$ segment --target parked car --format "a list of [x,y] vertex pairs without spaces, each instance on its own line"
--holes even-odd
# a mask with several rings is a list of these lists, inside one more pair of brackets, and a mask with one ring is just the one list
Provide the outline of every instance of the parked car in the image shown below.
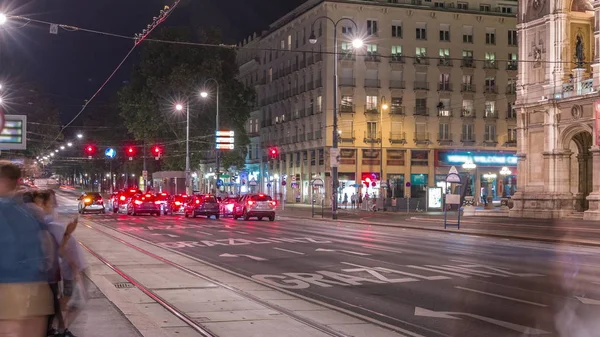
[[79,200],[78,207],[78,212],[81,214],[90,213],[88,212],[100,213],[105,214],[105,208],[103,199],[100,193],[94,192],[88,192],[81,195],[78,199]]
[[113,207],[112,209],[114,213],[118,213],[123,212],[129,215],[128,206],[131,200],[134,196],[142,193],[140,190],[134,188],[130,189],[127,189],[119,191],[117,197],[113,201]]
[[146,194],[138,194],[131,198],[128,204],[127,209],[127,214],[135,216],[141,214],[153,214],[160,217],[161,211],[161,201],[157,200],[156,196],[148,193]]
[[184,213],[185,206],[186,202],[189,198],[189,196],[185,194],[178,194],[180,195],[175,195],[170,197],[169,202],[170,206],[169,207],[170,212],[168,213],[171,215],[178,213]]
[[234,217],[234,214],[236,206],[240,207],[238,203],[238,202],[240,198],[238,197],[228,197],[223,200],[220,204],[221,215],[225,217],[230,216]]
[[203,215],[209,218],[213,216],[218,220],[220,216],[220,206],[217,199],[214,195],[206,194],[208,195],[196,195],[189,197],[186,201],[184,215],[186,217],[190,216],[194,218],[199,215]]
[[256,217],[259,221],[263,219],[263,217],[268,217],[270,221],[275,221],[277,202],[273,200],[269,195],[261,194],[249,194],[240,198],[235,209],[233,216],[236,219],[241,217],[248,221],[252,217]]

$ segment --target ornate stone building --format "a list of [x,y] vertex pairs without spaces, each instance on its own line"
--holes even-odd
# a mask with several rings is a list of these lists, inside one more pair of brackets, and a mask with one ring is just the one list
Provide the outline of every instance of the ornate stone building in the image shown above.
[[519,34],[519,78],[516,107],[518,114],[518,153],[519,191],[513,196],[514,206],[510,212],[511,216],[520,217],[555,218],[575,216],[587,219],[600,220],[600,151],[598,135],[598,119],[600,115],[598,88],[600,81],[599,41],[600,37],[600,1],[574,0],[528,0],[519,2],[518,26]]

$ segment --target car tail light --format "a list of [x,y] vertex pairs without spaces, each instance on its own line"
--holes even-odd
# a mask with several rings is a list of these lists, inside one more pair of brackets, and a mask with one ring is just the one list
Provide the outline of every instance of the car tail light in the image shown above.
[[97,199],[97,203],[100,204],[104,203],[103,202],[103,200],[104,199],[101,198]]
[[134,203],[137,205],[141,205],[142,203],[143,202],[139,200],[135,200]]
[[200,200],[197,199],[195,202],[196,204],[200,204]]
[[155,201],[155,204],[159,205],[160,203],[161,205],[161,201]]
[[250,200],[246,203],[250,206],[252,206],[254,203],[254,201]]
[[91,199],[89,198],[85,198],[84,201],[84,203],[90,203],[91,201]]
[[124,201],[127,199],[123,196],[122,195],[119,199],[121,200],[119,201]]
[[152,196],[150,194],[146,194],[145,197],[149,197],[148,198]]
[[181,202],[177,201],[174,203],[176,206],[180,206],[181,204]]
[[271,205],[274,207],[278,206],[277,205],[277,201],[271,201]]

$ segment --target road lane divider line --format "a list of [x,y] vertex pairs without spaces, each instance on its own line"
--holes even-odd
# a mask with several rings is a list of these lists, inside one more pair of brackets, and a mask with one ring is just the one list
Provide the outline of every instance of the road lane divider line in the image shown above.
[[474,289],[464,287],[460,286],[455,286],[456,289],[464,290],[467,291],[481,294],[493,297],[505,299],[521,303],[528,304],[540,307],[547,307],[547,305],[535,302],[528,301],[515,298],[497,294],[482,291]]
[[305,253],[294,251],[290,250],[277,247],[274,247],[273,249],[281,251],[283,251],[295,254],[301,255],[305,255]]
[[382,248],[374,246],[368,245],[363,245],[362,247],[364,248],[383,251],[389,252],[402,254],[403,252],[399,250],[397,250],[386,248]]
[[[161,246],[151,241],[127,232],[120,232],[109,226],[103,224],[90,221],[94,224],[152,246],[204,264],[211,267],[241,278],[297,298],[347,315],[403,335],[399,336],[425,337],[425,336],[365,315],[327,302],[319,300],[284,289],[272,285],[266,282],[261,281],[210,262],[171,248]],[[235,292],[239,295],[255,301],[281,313],[285,314],[291,318],[322,331],[332,336],[350,337],[342,333],[323,324],[318,323],[310,319],[295,313],[278,305],[270,303],[244,291],[209,277],[196,272],[145,250],[135,245],[102,230],[90,225],[85,226],[105,235],[121,243],[156,259],[177,267],[181,270],[213,283]],[[443,333],[423,326],[399,319],[390,317],[384,314],[380,313],[357,306],[349,304],[349,306],[372,313],[381,317],[386,317],[398,322],[426,331],[433,333],[440,336],[452,337]]]

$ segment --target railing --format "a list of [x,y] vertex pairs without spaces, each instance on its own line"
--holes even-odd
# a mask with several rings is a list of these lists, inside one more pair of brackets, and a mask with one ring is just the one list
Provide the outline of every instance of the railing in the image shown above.
[[424,81],[415,81],[414,84],[413,88],[416,90],[429,90],[429,83]]
[[404,132],[397,132],[391,131],[389,141],[393,144],[406,143],[406,133]]
[[390,114],[395,115],[403,115],[405,114],[403,106],[391,106],[389,112]]
[[484,88],[484,93],[495,94],[497,94],[497,89],[496,85],[486,85]]
[[379,88],[380,86],[380,80],[378,79],[365,79],[364,82],[364,86],[370,88]]
[[593,83],[593,79],[587,79],[589,80],[584,80],[578,83],[571,82],[562,84],[562,98],[565,98],[579,95],[583,95],[588,94],[594,92]]
[[397,80],[390,80],[389,84],[389,88],[392,89],[405,89],[405,81]]
[[307,85],[307,91],[313,90],[314,88],[314,82],[308,82]]
[[439,59],[438,65],[441,66],[446,66],[451,67],[452,65],[452,60],[449,58],[445,58],[443,57]]
[[517,115],[514,109],[509,109],[507,113],[507,115],[506,119],[511,120],[513,120],[517,118]]
[[484,64],[483,65],[484,69],[498,69],[498,66],[496,60],[484,60]]
[[452,91],[452,84],[447,82],[441,82],[443,83],[438,83],[438,90],[441,91]]
[[372,132],[364,131],[364,143],[377,143],[381,142],[381,132]]
[[461,86],[461,92],[469,92],[473,93],[476,92],[476,85],[474,84],[462,83]]
[[389,62],[394,63],[405,63],[405,59],[404,56],[395,54],[392,54],[389,60]]
[[424,116],[428,115],[427,111],[427,107],[423,106],[416,106],[414,110],[414,115],[423,116]]
[[380,62],[381,58],[381,56],[379,54],[375,53],[368,53],[365,57],[365,61],[374,62]]
[[319,62],[322,61],[322,54],[320,53],[316,54],[315,53],[314,58],[315,62]]
[[305,92],[306,91],[305,86],[305,84],[300,84],[298,92],[301,93]]
[[413,61],[413,64],[418,65],[429,65],[429,59],[428,57],[420,56],[416,56]]
[[430,133],[426,132],[416,132],[414,141],[418,143],[423,142],[429,142],[430,140]]
[[506,88],[506,94],[512,95],[516,94],[516,90],[517,88],[516,84],[508,84]]
[[516,61],[508,61],[506,66],[506,70],[518,70],[518,62]]
[[461,134],[461,142],[475,142],[476,139],[475,134],[463,134],[465,133]]
[[444,108],[440,109],[435,109],[437,110],[436,115],[439,117],[452,117],[453,115],[452,110]]
[[319,129],[318,131],[315,131],[314,135],[315,134],[314,138],[317,139],[321,139],[322,137],[322,133]]
[[489,143],[497,143],[497,138],[496,134],[485,133],[484,136],[484,142]]
[[342,132],[339,134],[339,138],[340,142],[354,142],[356,138],[355,137],[355,131],[353,130],[349,132]]
[[318,88],[322,87],[322,79],[317,79],[316,81],[315,79],[315,83],[314,87],[316,88]]
[[355,111],[355,105],[353,104],[341,104],[339,108],[340,109],[340,113],[354,113]]
[[466,118],[474,118],[476,117],[476,113],[475,110],[470,110],[462,109],[461,112],[461,117]]
[[461,67],[468,68],[475,68],[475,63],[473,59],[474,58],[469,57],[467,58],[463,58],[461,61]]
[[338,79],[338,84],[339,86],[354,87],[355,85],[355,78],[344,78],[342,77]]
[[338,55],[338,60],[354,61],[356,58],[356,54],[355,54],[352,52],[347,53],[342,51]]
[[438,133],[438,141],[441,142],[445,142],[452,141],[452,137],[453,138],[451,133]]
[[497,119],[499,115],[498,110],[485,110],[484,114],[484,118],[489,119]]
[[364,113],[367,114],[378,114],[379,112],[379,110],[377,106],[367,105],[365,105],[364,109]]

